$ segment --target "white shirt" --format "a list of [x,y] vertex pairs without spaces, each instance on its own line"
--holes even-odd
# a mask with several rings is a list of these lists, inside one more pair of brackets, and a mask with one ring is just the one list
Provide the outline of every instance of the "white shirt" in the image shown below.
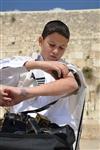
[[[67,124],[71,126],[74,130],[75,132],[78,128],[78,127],[82,110],[82,108],[85,96],[85,90],[86,86],[83,75],[80,70],[75,67],[74,65],[68,64],[70,68],[77,72],[80,77],[81,82],[81,86],[79,90],[76,95],[66,96],[67,97],[57,96],[42,96],[34,97],[30,99],[24,101],[10,108],[10,111],[14,113],[23,112],[21,111],[29,110],[33,110],[37,108],[39,108],[58,99],[58,101],[48,109],[41,112],[39,113],[47,116],[50,121],[59,125],[60,126],[66,125]],[[41,77],[45,76],[45,83],[51,82],[51,81],[55,80],[51,75],[43,71],[34,69],[36,70],[31,70],[30,72],[26,73],[20,75],[20,78],[17,79],[18,83],[17,86],[28,86],[32,87],[33,86],[37,86],[38,82],[31,78],[32,71],[37,77],[37,75]],[[9,59],[10,64],[6,66],[21,67],[23,66],[23,65],[27,60],[27,58],[23,57],[18,57],[20,58],[16,58],[15,61],[17,60],[17,62],[18,63],[14,63],[14,58],[13,61]],[[39,56],[39,60],[42,60],[41,56]],[[30,114],[33,116],[35,116],[35,114]],[[28,60],[31,59],[33,58],[28,58]],[[14,64],[16,65],[12,65],[12,63]],[[5,67],[6,65],[6,64],[4,65]]]

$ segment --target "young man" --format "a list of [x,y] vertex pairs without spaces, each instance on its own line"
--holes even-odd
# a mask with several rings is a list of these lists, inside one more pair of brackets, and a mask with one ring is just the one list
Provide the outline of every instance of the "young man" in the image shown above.
[[[27,110],[31,110],[42,107],[43,106],[53,101],[58,100],[55,104],[45,111],[41,112],[40,113],[45,116],[53,123],[55,123],[60,126],[64,126],[67,125],[69,130],[72,134],[74,139],[74,132],[77,128],[77,124],[78,124],[74,115],[75,115],[76,107],[76,100],[73,100],[75,96],[78,97],[80,96],[80,88],[81,90],[82,86],[80,83],[80,79],[75,75],[78,75],[78,69],[74,66],[68,63],[69,62],[64,62],[61,58],[66,50],[69,41],[70,35],[69,29],[68,29],[67,25],[62,22],[58,20],[54,20],[49,22],[45,25],[45,26],[43,31],[41,37],[39,37],[39,44],[41,48],[41,51],[35,61],[33,60],[28,61],[24,60],[23,62],[23,66],[29,71],[31,71],[26,75],[24,74],[18,85],[20,87],[6,87],[5,90],[8,95],[9,101],[6,101],[6,96],[3,97],[2,102],[3,100],[3,105],[9,106],[13,106],[11,108],[11,112],[17,113],[23,111]],[[36,78],[37,82],[35,83],[40,86],[33,86],[33,82]],[[56,71],[58,75],[57,79],[56,79],[54,70],[55,71]],[[72,150],[72,145],[68,147],[69,149],[67,150]],[[39,70],[40,69],[44,70],[44,72]],[[35,76],[39,76],[38,78]],[[27,86],[30,85],[30,87]],[[70,135],[69,138],[71,138]]]

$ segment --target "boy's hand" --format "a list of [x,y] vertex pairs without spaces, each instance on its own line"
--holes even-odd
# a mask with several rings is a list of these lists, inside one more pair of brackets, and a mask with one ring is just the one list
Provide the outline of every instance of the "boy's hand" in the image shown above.
[[64,78],[67,77],[67,76],[69,72],[67,65],[64,64],[60,62],[56,61],[35,61],[31,60],[33,61],[29,61],[25,63],[25,67],[29,70],[34,69],[41,69],[47,72],[47,73],[51,73],[49,74],[54,75],[56,72],[56,77],[58,75],[57,79],[58,78],[62,78],[60,77]]
[[45,61],[46,65],[45,68],[46,66],[46,70],[45,71],[49,73],[56,79],[63,78],[67,77],[67,76],[69,72],[67,65],[64,64],[60,62],[56,61]]
[[6,86],[4,86],[0,85],[0,106],[6,106],[10,101],[11,103],[11,98],[9,97],[7,92],[5,90]]
[[6,107],[11,106],[12,106],[17,104],[21,102],[23,100],[27,98],[27,94],[25,90],[21,89],[22,88],[14,87],[6,86],[4,90],[6,94],[2,96],[2,106],[8,106]]
[[35,95],[31,94],[30,93],[28,89],[30,88],[26,88],[14,87],[10,86],[6,86],[5,85],[4,90],[6,94],[2,96],[2,100],[0,101],[2,101],[2,105],[0,106],[6,106],[6,107],[15,105],[23,101],[24,100],[31,98]]

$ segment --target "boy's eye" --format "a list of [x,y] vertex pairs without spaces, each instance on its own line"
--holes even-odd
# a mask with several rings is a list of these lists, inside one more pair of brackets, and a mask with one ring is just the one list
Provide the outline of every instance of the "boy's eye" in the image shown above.
[[49,43],[49,44],[51,47],[55,47],[55,44],[53,44]]
[[62,47],[58,47],[62,50],[64,50],[66,48]]

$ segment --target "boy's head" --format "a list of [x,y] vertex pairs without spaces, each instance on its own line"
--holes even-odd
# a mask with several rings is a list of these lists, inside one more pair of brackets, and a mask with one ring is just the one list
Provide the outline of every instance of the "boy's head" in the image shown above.
[[56,61],[60,59],[63,55],[65,51],[69,41],[70,35],[69,29],[68,29],[67,25],[62,22],[58,20],[55,20],[48,22],[45,26],[41,36],[39,39],[39,44],[41,48],[41,55],[43,56],[44,60],[52,61]]
[[69,39],[70,37],[70,32],[68,26],[61,21],[59,20],[55,20],[48,22],[45,26],[43,31],[42,34],[43,39],[44,39],[49,35],[55,32],[60,34],[66,38]]

